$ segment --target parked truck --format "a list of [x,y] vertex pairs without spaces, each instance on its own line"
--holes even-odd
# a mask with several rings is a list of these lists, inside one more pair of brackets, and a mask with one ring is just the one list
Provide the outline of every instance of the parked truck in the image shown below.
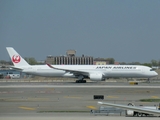
[[11,72],[7,72],[7,76],[12,79],[19,79],[20,78],[20,74],[18,74]]

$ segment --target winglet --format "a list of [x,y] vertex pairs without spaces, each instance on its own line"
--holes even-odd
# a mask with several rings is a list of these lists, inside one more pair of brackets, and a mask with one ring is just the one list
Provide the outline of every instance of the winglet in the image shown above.
[[48,63],[45,63],[51,68],[55,68],[53,66]]

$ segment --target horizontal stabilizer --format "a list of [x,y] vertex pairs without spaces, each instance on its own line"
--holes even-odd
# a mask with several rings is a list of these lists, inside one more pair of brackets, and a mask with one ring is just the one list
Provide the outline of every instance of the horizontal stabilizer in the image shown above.
[[22,70],[24,69],[13,66],[11,66],[9,67],[15,70]]

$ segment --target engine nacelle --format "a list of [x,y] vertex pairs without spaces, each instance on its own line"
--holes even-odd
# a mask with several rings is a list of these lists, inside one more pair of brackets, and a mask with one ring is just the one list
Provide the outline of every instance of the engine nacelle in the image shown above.
[[135,114],[133,110],[126,110],[126,116],[134,116],[134,114]]
[[[154,114],[151,114],[140,112],[135,111],[131,110],[126,110],[126,116],[136,116],[141,117],[145,115],[145,116],[152,115]],[[158,110],[157,107],[152,107],[148,106],[150,107],[146,106],[141,106],[139,107],[150,109],[151,109],[155,110],[153,109]],[[132,103],[129,103],[128,106],[136,106]]]
[[[136,112],[132,110],[126,110],[126,116],[135,116],[135,114]],[[132,103],[129,103],[128,106],[136,106]]]
[[102,76],[104,75],[100,73],[91,73],[89,76],[90,80],[95,81],[104,81],[106,79]]

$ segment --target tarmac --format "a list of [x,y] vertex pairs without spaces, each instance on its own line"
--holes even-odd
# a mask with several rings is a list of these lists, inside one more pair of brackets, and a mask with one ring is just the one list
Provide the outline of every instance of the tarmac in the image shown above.
[[[57,119],[61,120],[62,119],[70,120],[77,119],[75,120],[86,119],[90,120],[99,119],[99,120],[106,119],[119,119],[117,120],[124,119],[122,120],[128,119],[132,120],[133,119],[159,119],[159,117],[125,117],[125,115],[120,116],[119,114],[111,114],[108,116],[101,115],[95,116],[90,113],[91,109],[99,109],[100,106],[96,102],[101,101],[126,105],[129,103],[133,103],[138,106],[138,105],[151,106],[158,105],[158,102],[141,102],[140,99],[160,99],[160,82],[146,83],[140,83],[137,85],[131,85],[126,82],[96,82],[82,83],[78,84],[73,82],[0,82],[0,120],[11,120],[26,119],[24,120],[33,119],[43,120],[42,119],[48,120],[53,119]],[[104,100],[94,100],[93,97],[95,95],[104,95]]]

